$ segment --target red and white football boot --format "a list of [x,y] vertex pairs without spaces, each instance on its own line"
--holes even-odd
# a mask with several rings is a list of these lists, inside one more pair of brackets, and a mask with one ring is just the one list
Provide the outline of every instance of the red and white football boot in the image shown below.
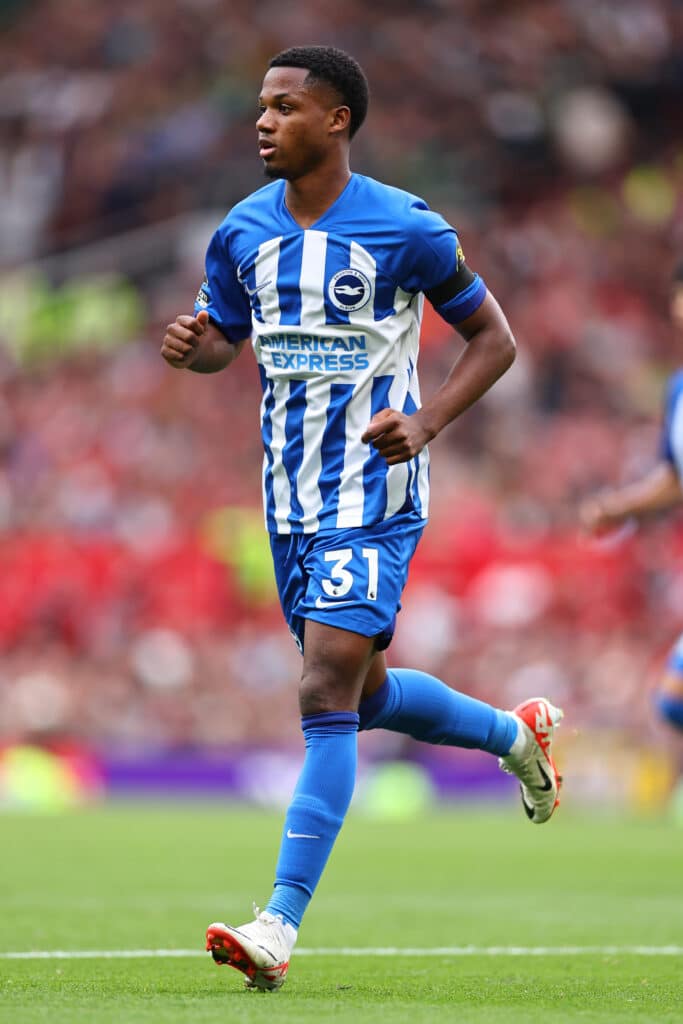
[[552,757],[552,746],[554,730],[564,715],[545,698],[532,698],[518,705],[512,712],[519,724],[520,732],[509,754],[499,759],[499,765],[505,772],[516,775],[519,780],[522,803],[527,817],[534,823],[540,824],[548,820],[559,803],[559,791],[562,781]]
[[284,982],[288,971],[291,953],[297,938],[296,929],[284,922],[281,916],[276,916],[265,911],[261,912],[255,907],[255,920],[237,928],[218,922],[211,924],[206,932],[206,947],[218,965],[227,964],[245,974],[245,987],[267,991],[279,989]]

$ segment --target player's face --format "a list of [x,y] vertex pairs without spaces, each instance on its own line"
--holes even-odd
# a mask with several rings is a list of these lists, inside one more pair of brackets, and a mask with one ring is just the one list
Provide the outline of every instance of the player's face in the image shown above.
[[315,82],[303,85],[308,74],[307,69],[276,67],[267,71],[259,100],[259,115],[256,125],[258,133],[259,151],[267,177],[295,180],[317,168],[329,153],[332,142],[340,130],[340,113],[349,109],[339,105],[333,90],[322,83]]
[[676,283],[672,289],[670,303],[670,309],[671,319],[676,330],[683,336],[683,283]]

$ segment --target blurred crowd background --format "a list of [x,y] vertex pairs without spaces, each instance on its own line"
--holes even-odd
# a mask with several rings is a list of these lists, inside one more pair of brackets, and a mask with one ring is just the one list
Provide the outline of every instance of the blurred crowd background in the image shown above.
[[[566,709],[565,741],[588,774],[596,743],[613,748],[620,773],[637,751],[665,790],[678,762],[673,738],[652,714],[648,688],[683,626],[680,516],[597,542],[582,537],[576,511],[582,496],[642,473],[657,457],[662,390],[683,342],[670,325],[668,303],[671,272],[683,254],[683,5],[676,0],[373,0],[300,0],[296,5],[242,0],[4,0],[0,16],[0,742],[81,743],[96,751],[226,750],[250,744],[300,747],[295,691],[300,659],[277,608],[260,505],[259,388],[249,352],[228,373],[206,378],[170,370],[158,354],[165,323],[192,309],[210,233],[232,204],[264,183],[255,145],[256,100],[267,58],[288,45],[325,42],[351,51],[366,69],[373,94],[369,116],[354,145],[353,168],[424,196],[458,228],[469,264],[481,273],[506,310],[519,345],[516,365],[485,399],[432,444],[433,515],[413,568],[390,659],[431,670],[459,688],[504,707],[545,691]],[[428,309],[420,363],[423,395],[436,388],[459,351],[459,338]],[[387,736],[370,740],[379,757],[410,754],[410,741]]]

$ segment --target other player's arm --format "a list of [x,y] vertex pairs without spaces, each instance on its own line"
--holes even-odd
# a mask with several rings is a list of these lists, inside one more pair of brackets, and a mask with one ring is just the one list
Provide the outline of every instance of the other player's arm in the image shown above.
[[249,339],[245,338],[236,343],[229,341],[225,336],[209,319],[209,313],[205,310],[201,310],[195,315],[179,315],[173,323],[167,325],[161,349],[161,354],[168,364],[176,368],[187,369],[200,373],[215,373],[227,367],[238,355]]
[[515,356],[515,342],[507,321],[499,305],[491,293],[487,292],[476,312],[454,326],[468,343],[441,386],[421,408],[411,415],[389,409],[382,410],[372,418],[361,439],[365,443],[372,442],[390,465],[408,461],[415,456],[445,427],[479,399],[513,363]]
[[579,512],[582,524],[589,532],[596,533],[618,526],[631,518],[641,520],[655,513],[669,509],[683,500],[683,489],[674,465],[663,458],[646,476],[639,480],[623,487],[610,490],[586,500],[581,506]]

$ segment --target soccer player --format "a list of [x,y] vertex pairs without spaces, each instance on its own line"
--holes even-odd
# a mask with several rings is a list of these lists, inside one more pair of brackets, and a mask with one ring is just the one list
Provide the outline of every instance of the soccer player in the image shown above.
[[[263,490],[266,519],[283,613],[304,657],[298,697],[305,743],[305,760],[284,825],[273,894],[256,920],[237,928],[216,922],[207,930],[207,946],[217,963],[227,963],[245,973],[247,988],[276,989],[283,983],[301,919],[319,880],[351,800],[356,771],[358,729],[388,728],[427,742],[487,750],[520,779],[523,808],[533,823],[547,821],[558,802],[559,779],[551,753],[553,730],[562,713],[541,697],[506,713],[471,698],[419,670],[387,668],[384,652],[391,640],[410,561],[427,519],[429,483],[427,443],[482,395],[514,361],[514,340],[498,303],[466,263],[456,232],[422,200],[349,170],[349,145],[366,116],[369,89],[363,71],[350,56],[333,48],[313,46],[288,49],[271,60],[260,94],[257,127],[260,158],[270,183],[236,205],[216,231],[208,247],[205,276],[192,315],[181,315],[167,327],[161,353],[171,366],[208,374],[228,366],[251,339],[262,383]],[[423,295],[467,342],[443,385],[421,406],[416,366]]]
[[[590,532],[599,533],[622,526],[629,521],[641,521],[655,513],[670,509],[683,500],[683,372],[678,369],[670,378],[666,392],[660,447],[660,458],[643,478],[620,488],[609,490],[585,501],[580,510],[581,521]],[[654,693],[654,703],[660,716],[676,730],[683,733],[683,633],[673,648],[663,675]],[[683,337],[683,262],[676,268],[672,277],[670,297],[670,315],[675,331]]]

